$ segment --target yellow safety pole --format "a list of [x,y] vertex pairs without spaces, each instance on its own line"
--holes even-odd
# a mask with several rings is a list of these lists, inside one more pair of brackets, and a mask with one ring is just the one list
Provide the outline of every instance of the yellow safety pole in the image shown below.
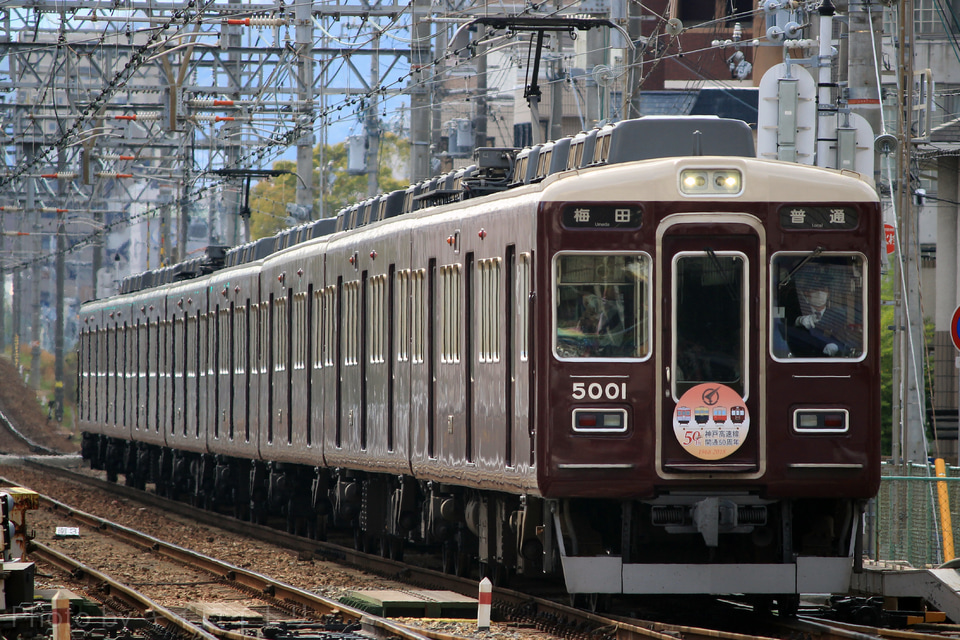
[[[943,545],[943,561],[948,562],[954,558],[954,548],[948,490],[946,482],[942,481],[937,482]],[[936,477],[941,478],[946,477],[946,469],[944,460],[938,457],[935,461],[935,465]]]

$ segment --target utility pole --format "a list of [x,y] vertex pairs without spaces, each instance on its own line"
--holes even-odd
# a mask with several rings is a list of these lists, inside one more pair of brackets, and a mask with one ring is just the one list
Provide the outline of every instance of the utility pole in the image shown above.
[[[298,54],[299,78],[298,109],[294,110],[299,113],[297,125],[300,129],[300,134],[296,141],[297,156],[296,165],[296,203],[299,214],[307,220],[313,219],[314,190],[313,185],[313,149],[314,145],[313,126],[313,55],[312,47],[313,39],[312,2],[296,2],[295,7],[295,18],[296,24],[295,35]],[[371,60],[375,61],[379,58],[372,55]]]
[[20,340],[22,325],[21,319],[23,290],[22,287],[21,268],[14,269],[13,276],[12,327],[12,339],[13,359],[14,365],[19,371],[20,361]]
[[[223,202],[220,224],[224,234],[219,243],[232,246],[240,243],[239,232],[242,225],[239,214],[240,202],[239,188],[230,181],[222,186]],[[225,65],[229,70],[227,77],[229,97],[233,100],[240,100],[240,81],[245,66],[240,53],[241,40],[240,26],[227,24],[222,27],[224,32],[222,36],[227,42],[227,57]],[[236,121],[224,123],[221,128],[221,138],[225,147],[225,166],[238,168],[243,141],[241,137],[242,129]],[[240,0],[230,0],[229,4],[231,9],[240,5]],[[213,226],[211,219],[208,232],[212,240]],[[211,207],[211,218],[213,217],[213,207]]]
[[[41,327],[40,308],[40,288],[41,272],[39,260],[33,260],[31,267],[31,355],[32,359],[29,380],[30,386],[35,389],[39,389],[40,367],[40,331]],[[36,178],[32,177],[25,178],[25,207],[29,214],[29,227],[32,235],[29,240],[32,255],[39,257],[42,249],[40,230],[40,215],[36,195]],[[34,150],[32,146],[24,151],[28,162],[33,162]]]
[[[625,100],[624,119],[640,117],[640,84],[642,80],[642,63],[644,46],[639,44],[633,48],[627,47],[624,51],[624,59],[627,66]],[[627,31],[632,42],[640,44],[642,36],[642,7],[640,3],[630,2],[627,7]]]
[[[586,96],[586,131],[597,125],[606,116],[602,108],[607,105],[601,105],[601,96],[603,89],[597,82],[593,73],[597,66],[607,63],[606,54],[606,33],[600,29],[592,29],[586,32],[586,86],[585,90]],[[533,127],[538,127],[540,123],[534,123]]]
[[902,434],[902,462],[926,463],[927,453],[924,422],[925,409],[922,360],[925,347],[922,315],[920,305],[918,216],[913,204],[913,189],[911,180],[913,104],[914,100],[914,0],[902,0],[899,11],[899,32],[900,108],[898,112],[897,188],[896,193],[900,245],[897,286],[898,290],[894,357],[899,359],[900,385],[895,388],[899,394],[899,414],[894,416],[894,428]]
[[[56,285],[54,346],[55,366],[54,401],[57,422],[61,422],[63,414],[64,388],[64,331],[65,325],[64,308],[65,286],[65,255],[66,247],[64,214],[67,191],[66,179],[60,178],[57,182],[58,199],[60,204],[57,208],[57,230],[56,241],[55,274]],[[58,173],[65,172],[66,162],[64,148],[59,148],[57,161]]]
[[[5,351],[5,330],[6,324],[5,320],[6,316],[5,311],[5,290],[6,292],[5,282],[6,272],[2,262],[0,262],[0,355]],[[0,256],[5,255],[5,223],[0,213]]]
[[430,61],[431,41],[431,25],[426,19],[430,10],[430,0],[413,0],[412,22],[413,41],[411,45],[411,67],[412,71],[407,90],[410,94],[410,137],[411,143],[410,158],[410,182],[414,183],[429,177],[429,159],[431,110],[430,91],[426,81],[427,77],[423,70]]
[[487,85],[487,46],[484,42],[486,35],[486,25],[477,25],[477,39],[478,44],[476,52],[477,67],[476,84],[476,94],[474,98],[476,113],[474,124],[475,147],[485,147],[487,143],[488,120]]
[[[876,136],[885,131],[880,100],[879,73],[877,65],[880,59],[880,38],[875,34],[881,34],[883,27],[883,7],[877,0],[850,0],[848,4],[848,62],[847,67],[848,89],[848,104],[851,111],[865,118]],[[874,161],[874,177],[876,185],[880,183],[881,162],[879,156]]]
[[549,65],[548,79],[550,83],[551,106],[549,122],[548,139],[553,140],[558,140],[563,137],[562,126],[563,107],[562,52],[560,32],[551,35],[552,49],[556,49]]
[[181,165],[183,169],[184,179],[177,187],[177,207],[178,213],[176,262],[181,262],[185,260],[187,253],[187,243],[189,220],[189,210],[185,185],[190,183],[190,177],[193,160],[193,146],[192,142],[194,134],[192,124],[186,123],[184,135],[188,137],[188,142],[183,145],[184,152],[181,156]]
[[[366,123],[367,139],[366,164],[368,181],[367,186],[367,195],[371,197],[376,195],[379,190],[379,161],[380,131],[378,111],[379,65],[379,56],[373,55],[370,60],[369,99],[367,106]],[[374,36],[373,49],[379,49],[380,38],[379,33]]]

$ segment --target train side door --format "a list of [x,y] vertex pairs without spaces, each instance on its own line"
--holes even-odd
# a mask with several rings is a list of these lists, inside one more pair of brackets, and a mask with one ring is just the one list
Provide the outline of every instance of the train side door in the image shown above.
[[659,395],[660,402],[657,456],[657,469],[661,477],[722,479],[717,472],[740,478],[761,476],[765,465],[761,350],[764,344],[761,308],[765,299],[765,257],[763,230],[753,217],[735,214],[684,214],[666,218],[659,229],[658,301],[661,331]]

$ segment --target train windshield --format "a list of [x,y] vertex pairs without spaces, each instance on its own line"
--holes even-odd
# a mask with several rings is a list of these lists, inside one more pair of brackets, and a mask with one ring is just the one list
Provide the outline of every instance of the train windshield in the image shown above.
[[863,355],[864,345],[863,324],[865,259],[860,255],[839,255],[814,252],[803,254],[778,254],[773,258],[771,344],[774,357],[778,359],[813,358],[839,358],[858,359]]
[[744,377],[746,358],[744,349],[746,325],[746,298],[744,290],[747,264],[745,256],[738,252],[718,252],[708,249],[702,252],[683,252],[675,257],[673,266],[674,362],[676,398],[682,396],[685,391],[699,384],[720,382],[733,388],[742,398],[748,395]]
[[647,357],[649,352],[648,329],[648,289],[650,258],[643,254],[559,254],[555,260],[555,354],[561,358],[622,358],[638,359]]

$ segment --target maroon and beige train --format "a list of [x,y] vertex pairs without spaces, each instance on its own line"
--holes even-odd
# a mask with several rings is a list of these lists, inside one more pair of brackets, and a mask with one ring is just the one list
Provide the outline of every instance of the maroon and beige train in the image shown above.
[[844,592],[857,559],[864,505],[879,487],[879,286],[882,221],[874,186],[857,174],[754,158],[751,130],[738,120],[670,117],[627,121],[526,150],[478,149],[478,165],[346,209],[318,236],[258,253],[257,245],[230,250],[225,263],[146,274],[122,294],[82,306],[78,389],[85,458],[125,481],[258,520],[284,513],[290,529],[321,537],[329,524],[351,526],[361,546],[398,557],[407,543],[435,544],[448,572],[478,571],[503,581],[511,574],[564,576],[569,593],[768,593],[789,606],[800,592]]

